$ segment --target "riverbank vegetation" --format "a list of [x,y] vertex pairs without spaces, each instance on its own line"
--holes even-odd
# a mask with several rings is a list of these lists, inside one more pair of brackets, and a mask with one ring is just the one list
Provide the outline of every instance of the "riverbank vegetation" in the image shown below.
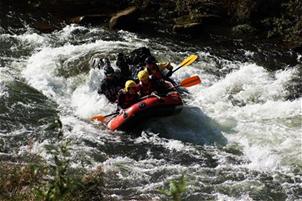
[[288,42],[292,45],[297,46],[301,46],[302,36],[302,2],[298,0],[290,0],[281,4],[281,11],[280,16],[273,17],[265,20],[262,22],[265,24],[270,28],[268,32],[268,38],[277,37],[281,37],[283,41]]
[[[23,19],[37,29],[43,32],[50,32],[57,29],[62,25],[64,26],[68,23],[78,23],[84,25],[99,25],[113,29],[120,29],[143,32],[154,31],[160,33],[200,37],[204,40],[209,39],[204,36],[216,35],[222,35],[227,38],[231,39],[235,39],[266,41],[280,46],[280,48],[293,48],[295,51],[301,49],[302,43],[302,2],[298,0],[284,0],[286,1],[274,0],[265,1],[259,0],[215,0],[211,1],[205,0],[179,0],[175,1],[167,0],[163,1],[147,0],[123,1],[102,1],[98,0],[93,2],[81,0],[67,1],[68,0],[56,1],[46,1],[38,0],[28,3],[13,3],[9,6],[5,5],[1,6],[8,9],[3,10],[3,14],[11,9],[19,13],[23,10],[31,15],[27,19],[24,13]],[[1,21],[3,28],[3,24],[8,23],[9,19]]]
[[24,163],[1,162],[0,167],[0,200],[14,201],[43,200],[51,201],[64,200],[66,201],[71,200],[75,201],[90,200],[102,200],[103,196],[102,194],[103,182],[103,173],[102,168],[98,167],[93,170],[89,171],[83,168],[73,168],[69,158],[70,154],[70,149],[65,141],[56,146],[53,146],[49,151],[52,157],[51,162],[46,163],[43,159],[35,155],[31,158],[32,162]]

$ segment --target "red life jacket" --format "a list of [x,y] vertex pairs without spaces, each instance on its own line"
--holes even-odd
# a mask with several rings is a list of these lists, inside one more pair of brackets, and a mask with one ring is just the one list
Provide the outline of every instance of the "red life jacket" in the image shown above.
[[160,70],[156,71],[153,75],[152,73],[152,77],[154,77],[154,78],[159,80],[164,78],[163,77],[163,76]]
[[120,90],[117,101],[118,106],[122,108],[123,109],[125,109],[129,107],[135,103],[139,101],[139,95],[137,93],[133,94],[131,94],[127,92],[123,89],[121,90]]
[[154,91],[155,91],[154,85],[152,83],[150,79],[148,82],[148,83],[145,84],[141,82],[139,84],[140,89],[140,93],[141,97],[148,95],[149,95]]
[[156,79],[160,79],[158,80],[163,79],[163,76],[160,69],[158,65],[154,65],[156,66],[152,67],[156,69],[156,71],[157,72],[153,73],[147,68],[147,70],[149,74],[150,75],[152,75],[150,76]]

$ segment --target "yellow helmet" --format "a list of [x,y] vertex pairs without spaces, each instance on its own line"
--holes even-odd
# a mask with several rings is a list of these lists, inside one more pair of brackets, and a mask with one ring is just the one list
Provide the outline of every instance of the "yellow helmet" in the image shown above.
[[136,83],[132,80],[128,80],[127,82],[126,80],[125,87],[125,91],[128,92],[128,89],[131,87],[135,87],[136,85]]
[[149,75],[148,71],[146,70],[142,70],[137,74],[139,75],[137,75],[139,80],[142,81],[140,80],[145,80]]

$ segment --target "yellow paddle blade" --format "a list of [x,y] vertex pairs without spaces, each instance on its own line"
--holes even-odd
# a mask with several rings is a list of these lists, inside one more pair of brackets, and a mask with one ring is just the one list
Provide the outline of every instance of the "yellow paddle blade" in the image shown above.
[[180,86],[185,87],[190,87],[201,83],[201,80],[198,75],[194,75],[181,81]]
[[182,61],[177,67],[181,67],[190,65],[191,64],[198,59],[198,56],[196,55],[191,55],[189,56]]
[[105,116],[99,114],[94,116],[93,116],[89,119],[93,121],[94,121],[94,120],[102,122],[104,122],[106,118]]

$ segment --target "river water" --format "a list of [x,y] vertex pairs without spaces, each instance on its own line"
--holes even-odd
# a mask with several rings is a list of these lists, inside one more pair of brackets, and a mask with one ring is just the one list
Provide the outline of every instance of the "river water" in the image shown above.
[[[0,161],[26,161],[27,155],[38,154],[47,160],[49,156],[46,147],[59,141],[59,134],[58,120],[62,121],[64,138],[71,141],[73,167],[83,166],[89,170],[101,166],[105,173],[105,198],[113,200],[163,200],[166,198],[157,190],[166,187],[170,180],[185,175],[188,185],[183,200],[302,200],[302,155],[301,98],[298,90],[301,85],[301,64],[302,56],[291,52],[279,52],[259,47],[231,46],[213,46],[196,41],[189,43],[174,39],[152,36],[144,36],[122,31],[113,33],[101,28],[90,28],[73,25],[69,25],[62,29],[49,34],[41,34],[27,27],[27,31],[16,34],[1,31],[0,38]],[[179,115],[148,121],[138,138],[121,132],[110,132],[104,126],[87,120],[94,114],[108,114],[115,111],[115,105],[108,103],[105,97],[98,95],[96,91],[104,75],[99,69],[90,68],[89,62],[93,56],[110,56],[114,67],[115,55],[121,51],[128,52],[143,46],[149,47],[154,55],[161,61],[171,61],[175,66],[190,54],[197,54],[200,59],[188,67],[182,68],[173,75],[174,79],[181,80],[193,74],[200,75],[203,84],[188,89],[191,95],[186,98],[186,106]]]

